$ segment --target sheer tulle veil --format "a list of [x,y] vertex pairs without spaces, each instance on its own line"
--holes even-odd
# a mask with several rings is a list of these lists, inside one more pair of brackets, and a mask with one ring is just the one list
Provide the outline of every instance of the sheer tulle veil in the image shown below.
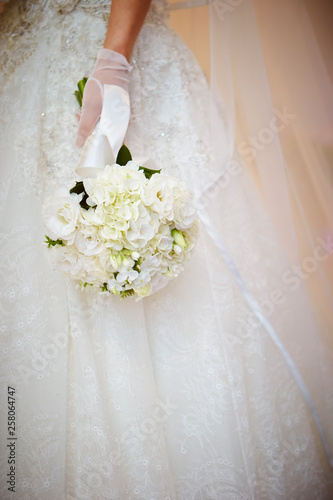
[[[332,13],[332,5],[324,1],[315,4],[302,0],[277,2],[254,0],[213,0],[171,3],[171,22],[193,49],[200,48],[198,52],[211,84],[210,117],[217,171],[212,173],[212,186],[202,194],[208,213],[214,214],[214,198],[221,196],[226,188],[246,171],[251,174],[290,263],[280,279],[293,290],[297,284],[307,289],[307,304],[317,317],[318,327],[303,337],[303,332],[295,330],[293,338],[283,338],[284,354],[290,352],[295,341],[303,349],[302,366],[297,366],[306,386],[308,405],[314,404],[322,442],[332,466],[333,435],[328,416],[332,401],[329,386],[332,379],[332,341],[333,311],[332,212],[333,200],[331,163],[332,158],[333,104],[332,69],[329,57],[329,26],[325,21]],[[210,64],[206,61],[210,51]],[[222,140],[222,134],[226,135],[227,140]],[[206,54],[202,49],[206,43]],[[274,318],[270,324],[274,329]]]

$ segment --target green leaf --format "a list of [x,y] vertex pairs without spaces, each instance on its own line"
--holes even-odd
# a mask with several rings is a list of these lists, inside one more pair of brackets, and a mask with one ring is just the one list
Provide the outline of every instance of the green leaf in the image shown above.
[[125,298],[131,296],[133,296],[135,293],[133,289],[128,289],[130,290],[121,291],[120,294],[121,298]]
[[138,271],[136,272],[140,272],[140,261],[138,260],[137,262],[136,260],[133,266],[133,270]]
[[70,194],[74,193],[78,194],[85,193],[85,189],[84,186],[83,181],[76,181],[76,185],[70,189]]
[[117,157],[116,162],[118,165],[125,166],[128,162],[132,160],[132,157],[130,152],[128,148],[124,145],[123,144],[119,151]]
[[77,89],[74,93],[74,95],[75,95],[81,109],[82,105],[82,98],[80,93]]
[[154,170],[141,166],[140,165],[139,170],[144,170],[144,174],[147,179],[149,179],[156,173],[160,173],[161,171],[161,169],[157,170]]
[[106,292],[109,291],[107,287],[107,283],[103,283],[103,284],[100,288],[102,289],[100,290],[104,292],[105,290]]
[[88,210],[90,208],[96,208],[97,205],[93,206],[88,205],[86,201],[88,197],[88,195],[85,190],[84,186],[83,181],[76,181],[76,185],[70,189],[70,194],[75,193],[79,195],[79,194],[84,193],[84,194],[81,201],[79,203],[82,208],[86,210]]
[[79,203],[82,208],[86,210],[88,210],[90,208],[96,208],[97,205],[91,207],[91,206],[86,203],[86,201],[88,197],[89,196],[85,193],[83,196],[82,200]]
[[89,78],[85,77],[79,81],[77,85],[78,89],[74,93],[78,102],[80,106],[81,109],[82,105],[82,102],[83,94],[86,83],[88,79]]
[[46,235],[45,236],[46,239],[45,242],[48,246],[49,249],[52,246],[65,246],[65,244],[62,240],[58,239],[57,240],[53,240]]
[[89,78],[85,77],[78,82],[78,86],[79,92],[80,92],[82,96],[83,94],[86,83],[88,79]]

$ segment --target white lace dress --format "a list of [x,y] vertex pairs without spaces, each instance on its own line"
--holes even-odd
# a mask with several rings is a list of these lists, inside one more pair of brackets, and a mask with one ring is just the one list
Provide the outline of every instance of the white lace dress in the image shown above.
[[[104,38],[110,2],[105,0],[11,0],[0,20],[1,75],[0,85],[1,231],[0,265],[1,285],[1,407],[7,409],[7,386],[15,388],[15,494],[8,489],[9,458],[7,413],[2,415],[1,440],[0,495],[2,499],[95,500],[139,500],[329,499],[328,468],[308,410],[277,349],[245,303],[230,272],[203,227],[195,253],[181,276],[161,291],[139,302],[79,292],[72,283],[52,269],[47,258],[41,209],[44,196],[56,185],[75,180],[74,171],[79,153],[75,146],[77,104],[73,95],[78,80],[89,75]],[[135,156],[151,156],[165,172],[177,175],[193,188],[213,169],[207,116],[208,86],[192,55],[168,26],[167,2],[154,0],[137,42],[131,59],[131,121],[126,142]],[[268,314],[281,338],[290,339],[293,357],[301,363],[310,353],[299,349],[316,326],[304,308],[303,291],[292,289],[280,279],[288,264],[279,249],[245,172],[229,183],[215,199],[216,225],[254,296],[261,302],[278,290]]]

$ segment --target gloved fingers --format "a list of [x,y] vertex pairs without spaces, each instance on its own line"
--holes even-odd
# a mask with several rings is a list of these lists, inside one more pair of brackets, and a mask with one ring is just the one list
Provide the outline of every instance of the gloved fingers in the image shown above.
[[82,147],[87,138],[92,132],[97,122],[100,117],[102,109],[103,98],[103,94],[99,84],[93,79],[88,79],[87,83],[84,90],[81,115],[80,117],[76,141],[78,147]]
[[97,60],[92,74],[88,80],[84,89],[81,116],[80,116],[76,142],[78,147],[82,146],[88,137],[92,132],[101,114],[103,102],[104,85],[115,85],[121,87],[128,92],[128,85],[130,65],[124,55],[109,49],[103,48],[99,50]]

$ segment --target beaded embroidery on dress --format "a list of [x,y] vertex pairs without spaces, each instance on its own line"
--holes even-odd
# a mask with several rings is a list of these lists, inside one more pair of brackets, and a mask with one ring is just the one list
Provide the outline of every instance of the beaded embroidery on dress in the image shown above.
[[[76,180],[74,171],[79,157],[75,144],[77,106],[73,94],[77,81],[91,72],[98,49],[102,46],[109,9],[109,0],[12,0],[0,18],[1,75],[0,86],[1,228],[1,386],[16,388],[16,496],[25,500],[128,499],[182,500],[245,499],[329,499],[327,464],[312,428],[311,418],[295,383],[263,328],[254,320],[229,271],[203,228],[193,257],[180,277],[156,294],[138,303],[81,292],[75,285],[51,269],[43,243],[44,229],[41,213],[43,199],[55,186]],[[131,118],[126,143],[135,156],[151,156],[163,171],[181,178],[195,191],[214,168],[207,121],[208,85],[192,54],[169,27],[167,1],[154,0],[134,48],[130,84]],[[232,180],[216,202],[217,226],[257,301],[267,297],[288,264],[245,173]],[[301,363],[303,354],[297,342],[316,326],[312,317],[304,311],[304,297],[301,290],[282,305],[277,304],[270,318],[283,339],[296,334],[292,356]],[[8,453],[1,451],[1,499],[14,498],[7,487]],[[7,428],[1,427],[2,444],[7,440]]]

